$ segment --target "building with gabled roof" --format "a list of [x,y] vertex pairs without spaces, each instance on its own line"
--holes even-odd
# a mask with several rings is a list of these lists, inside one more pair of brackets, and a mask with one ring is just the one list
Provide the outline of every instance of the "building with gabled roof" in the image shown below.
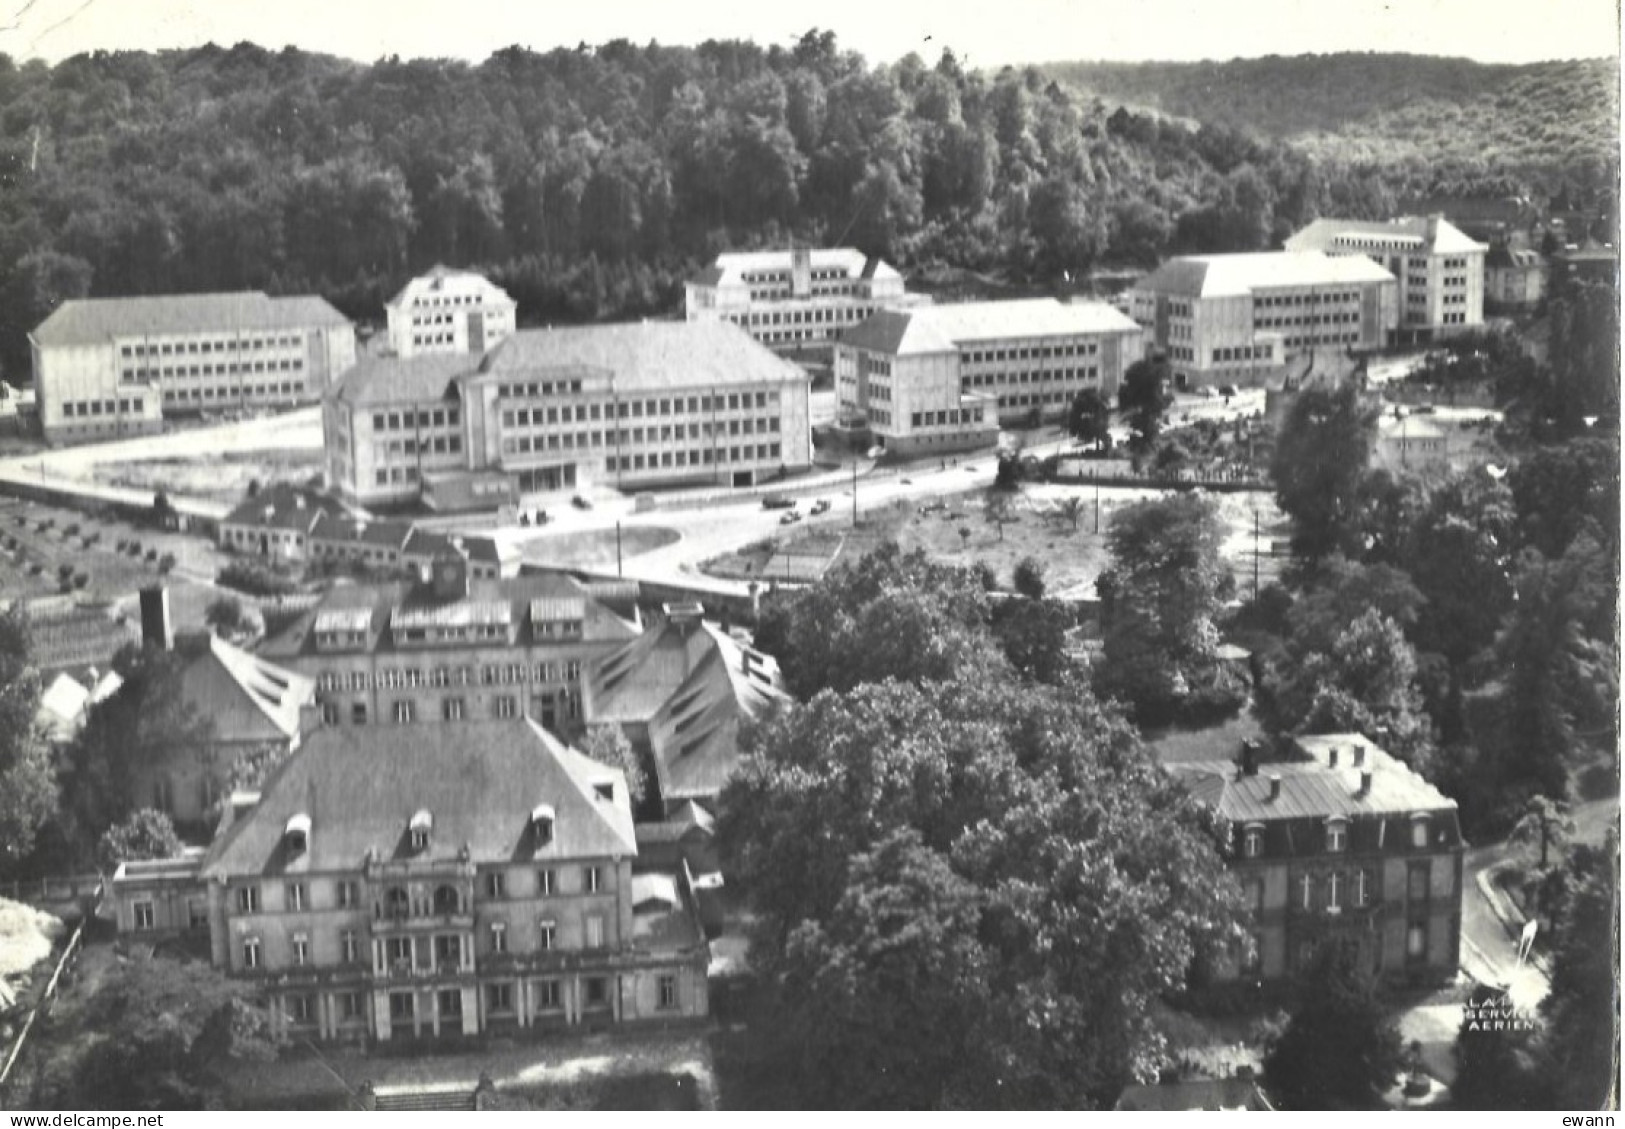
[[685,313],[687,320],[722,320],[738,326],[768,348],[789,349],[825,346],[879,309],[908,308],[929,304],[929,297],[907,293],[903,277],[890,265],[853,248],[796,249],[720,253],[714,263],[685,284]]
[[476,272],[437,265],[423,275],[411,280],[385,305],[390,349],[401,358],[435,353],[482,354],[516,330],[516,303],[507,293]]
[[59,672],[42,690],[35,720],[48,740],[58,745],[72,740],[83,727],[91,707],[115,693],[124,681],[116,671],[98,672],[95,667],[90,667],[83,682],[66,671]]
[[619,724],[638,754],[652,767],[658,802],[667,819],[674,819],[687,803],[712,808],[738,759],[738,733],[742,722],[763,718],[789,701],[773,659],[742,644],[703,619],[700,607],[667,605],[663,619],[614,652],[593,663],[587,674],[590,722]]
[[279,483],[263,489],[241,502],[218,523],[218,543],[224,548],[236,552],[288,560],[303,560],[309,555],[312,530],[321,518],[333,516],[336,508],[310,492],[289,484]]
[[137,863],[122,866],[112,882],[119,930],[136,934],[182,928],[203,918],[215,967],[262,985],[275,1026],[295,1036],[393,1042],[706,1015],[708,950],[686,874],[632,875],[637,848],[623,772],[590,760],[527,719],[469,722],[452,742],[436,729],[333,728],[321,730],[274,772],[257,794],[235,796],[205,857],[154,876]]
[[482,356],[377,357],[366,360],[340,382],[324,403],[324,443],[329,481],[346,500],[360,505],[423,503],[437,510],[496,509],[529,494],[585,490],[597,484],[626,489],[689,483],[747,486],[812,465],[808,377],[802,370],[776,357],[732,325],[705,321],[651,322],[518,331]]
[[1545,259],[1535,250],[1496,244],[1487,252],[1484,263],[1485,283],[1485,300],[1487,307],[1524,308],[1536,305],[1546,296],[1550,268]]
[[1108,304],[1042,298],[964,303],[878,312],[844,334],[833,351],[839,417],[843,426],[867,432],[888,449],[904,454],[949,452],[996,444],[1000,422],[1063,415],[1079,392],[1089,387],[1112,399],[1126,367],[1141,356],[1141,327]]
[[1167,766],[1197,801],[1215,812],[1224,831],[1221,846],[1228,867],[1241,884],[1252,919],[1252,951],[1214,970],[1218,980],[1282,980],[1313,966],[1320,947],[1330,943],[1354,945],[1364,966],[1385,978],[1421,982],[1445,980],[1455,974],[1459,956],[1464,848],[1455,802],[1404,764],[1359,734],[1322,734],[1293,738],[1297,759],[1261,765],[1257,745],[1248,741],[1237,761],[1186,762]]
[[1320,251],[1332,256],[1362,256],[1391,273],[1397,279],[1399,319],[1392,343],[1421,343],[1482,328],[1487,245],[1475,241],[1438,214],[1373,221],[1319,218],[1286,240],[1284,246],[1287,251]]
[[315,297],[271,297],[259,291],[70,300],[62,304],[29,335],[39,416],[45,439],[54,442],[150,433],[159,429],[166,415],[281,406],[318,400],[336,379],[356,362],[354,326],[325,301]]
[[1289,251],[1187,256],[1171,259],[1134,285],[1127,297],[1130,315],[1146,331],[1147,342],[1167,358],[1177,388],[1271,385],[1283,380],[1289,363],[1299,358],[1375,350],[1389,344],[1399,319],[1397,281],[1387,270],[1365,258],[1330,255],[1321,251]]

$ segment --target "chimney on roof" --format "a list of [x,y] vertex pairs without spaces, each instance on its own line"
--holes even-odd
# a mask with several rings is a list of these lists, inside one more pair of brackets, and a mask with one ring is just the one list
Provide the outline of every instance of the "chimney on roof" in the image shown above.
[[141,589],[139,596],[143,645],[148,648],[154,648],[166,651],[172,650],[174,645],[174,635],[167,588],[160,586]]
[[1259,758],[1259,743],[1253,739],[1244,739],[1239,759],[1240,775],[1245,776],[1253,776],[1257,774]]
[[1269,787],[1268,800],[1273,802],[1279,798],[1281,786],[1281,776],[1277,773],[1272,773],[1267,776]]
[[1372,770],[1368,768],[1361,771],[1360,776],[1360,782],[1356,794],[1356,798],[1365,798],[1369,796],[1371,789],[1373,774]]

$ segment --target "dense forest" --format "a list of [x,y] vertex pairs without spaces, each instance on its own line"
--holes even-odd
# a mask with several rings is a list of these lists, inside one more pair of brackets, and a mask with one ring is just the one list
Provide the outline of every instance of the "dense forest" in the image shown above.
[[[389,58],[367,65],[289,49],[272,53],[250,44],[179,51],[96,53],[49,65],[0,58],[0,368],[14,382],[28,379],[26,333],[65,297],[245,288],[322,293],[353,317],[372,319],[409,274],[437,262],[481,267],[511,291],[528,323],[643,316],[672,310],[687,272],[722,248],[803,243],[856,245],[925,275],[940,265],[1050,286],[1100,264],[1147,265],[1170,252],[1260,249],[1319,214],[1384,217],[1409,195],[1448,189],[1597,192],[1591,166],[1604,99],[1549,127],[1588,130],[1595,145],[1566,148],[1540,165],[1489,152],[1455,165],[1314,150],[1224,124],[1187,125],[1150,110],[1139,114],[1031,68],[971,73],[948,52],[932,65],[912,55],[878,68],[816,29],[788,48],[712,41],[695,48],[612,43],[539,53],[510,47],[479,63]],[[1595,68],[1579,63],[1550,72],[1565,91]]]
[[1045,73],[1103,99],[1208,123],[1224,124],[1306,144],[1314,151],[1341,158],[1428,162],[1443,176],[1472,181],[1503,174],[1542,195],[1574,194],[1582,200],[1617,179],[1619,69],[1614,58],[1497,66],[1464,59],[1392,54],[1349,53],[1329,56],[1270,57],[1194,63],[1067,63],[1046,65]]

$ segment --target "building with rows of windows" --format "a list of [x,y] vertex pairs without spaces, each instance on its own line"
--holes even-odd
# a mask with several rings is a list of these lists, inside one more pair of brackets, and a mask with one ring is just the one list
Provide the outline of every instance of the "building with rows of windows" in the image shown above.
[[1320,946],[1331,943],[1354,945],[1365,967],[1389,979],[1435,983],[1453,977],[1459,962],[1464,847],[1454,803],[1411,769],[1356,733],[1296,737],[1298,760],[1260,765],[1250,742],[1238,761],[1196,762],[1171,766],[1196,800],[1215,810],[1227,831],[1222,852],[1246,894],[1252,916],[1253,943],[1247,956],[1217,970],[1219,979],[1282,980],[1312,966]]
[[475,579],[466,556],[453,550],[436,558],[428,581],[335,586],[289,627],[262,643],[256,656],[313,679],[322,724],[339,728],[393,727],[527,717],[566,735],[579,732],[586,715],[584,667],[637,637],[640,630],[594,598],[583,584],[561,574],[527,575],[504,579]]
[[853,248],[803,249],[725,253],[696,278],[685,284],[687,320],[722,320],[741,327],[762,344],[779,350],[826,345],[879,309],[906,308],[929,303],[929,297],[907,293],[903,277],[892,267]]
[[341,381],[324,403],[324,437],[330,482],[347,501],[367,505],[421,501],[440,510],[495,508],[525,494],[603,486],[632,489],[655,485],[704,484],[748,486],[812,464],[808,376],[729,324],[702,322],[645,323],[518,331],[482,357],[367,358]]
[[438,266],[409,282],[386,306],[387,330],[390,351],[401,357],[440,353],[483,354],[515,331],[517,303],[503,290],[475,272]]
[[833,350],[839,421],[844,427],[867,432],[890,450],[908,454],[956,451],[995,444],[1000,422],[1063,414],[1078,392],[1090,387],[1114,398],[1125,368],[1140,357],[1142,333],[1138,325],[1107,304],[1092,302],[1065,303],[1048,298],[967,303],[878,312],[842,337]]
[[1363,256],[1333,256],[1320,251],[1283,251],[1179,257],[1169,261],[1138,282],[1128,295],[1129,313],[1146,332],[1148,343],[1167,356],[1177,388],[1224,385],[1259,386],[1282,377],[1289,362],[1321,352],[1340,354],[1378,349],[1390,343],[1398,323],[1398,286],[1392,273]]
[[1401,217],[1386,222],[1319,218],[1288,239],[1283,246],[1290,251],[1321,251],[1334,256],[1362,256],[1389,271],[1397,281],[1399,320],[1386,344],[1425,342],[1482,328],[1487,245],[1477,242],[1438,215]]
[[206,930],[213,965],[261,986],[275,1028],[294,1036],[391,1043],[703,1016],[708,1012],[706,973],[709,955],[687,871],[640,871],[625,774],[584,757],[532,722],[520,719],[469,721],[451,741],[437,728],[336,727],[319,730],[272,774],[259,793],[235,795],[207,853],[200,859],[125,863],[112,882],[119,931],[135,936]]
[[256,292],[72,300],[64,303],[30,334],[37,408],[44,437],[54,443],[156,432],[166,416],[291,405],[318,400],[356,361],[354,326],[325,301],[314,297],[272,297]]

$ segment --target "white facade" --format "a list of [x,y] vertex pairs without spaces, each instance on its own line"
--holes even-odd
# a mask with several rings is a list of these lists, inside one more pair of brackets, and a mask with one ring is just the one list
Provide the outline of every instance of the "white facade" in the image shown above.
[[317,400],[356,360],[353,326],[324,301],[314,298],[270,298],[260,292],[67,301],[29,336],[40,417],[46,439],[56,442],[155,432],[166,415],[289,405]]
[[906,293],[903,277],[891,266],[851,248],[720,254],[713,266],[685,285],[687,320],[723,320],[744,329],[759,342],[774,349],[825,345],[878,310],[925,304],[930,299]]
[[396,356],[405,357],[434,353],[482,354],[513,333],[516,327],[516,303],[507,293],[477,273],[438,266],[407,284],[386,306],[390,349]]
[[1397,279],[1400,316],[1394,343],[1425,341],[1482,328],[1487,246],[1474,241],[1438,215],[1425,217],[1403,217],[1385,223],[1320,219],[1285,241],[1286,250],[1318,250],[1333,255],[1362,255],[1390,271]]
[[879,313],[843,337],[834,347],[838,415],[849,426],[866,427],[885,447],[905,454],[967,449],[996,443],[999,423],[1062,415],[1079,392],[1089,387],[1113,398],[1126,367],[1141,356],[1141,331],[1135,323],[1106,304],[1032,300],[969,303]]
[[1275,252],[1185,257],[1171,260],[1137,284],[1128,297],[1130,316],[1146,331],[1149,343],[1166,353],[1177,386],[1259,385],[1281,374],[1288,361],[1320,351],[1339,353],[1369,351],[1387,344],[1398,321],[1396,282],[1386,270],[1360,257],[1335,257],[1319,252]]

